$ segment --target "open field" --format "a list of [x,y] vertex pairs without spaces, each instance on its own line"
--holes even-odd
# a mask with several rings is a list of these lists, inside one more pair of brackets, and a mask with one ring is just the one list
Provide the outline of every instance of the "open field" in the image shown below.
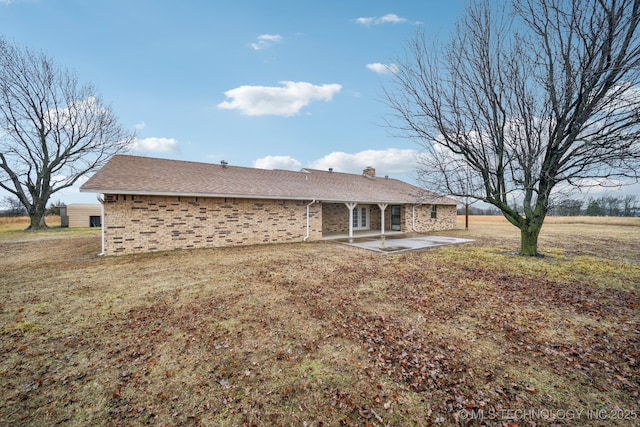
[[[22,231],[29,226],[30,222],[28,217],[0,217],[0,239],[12,237],[13,234],[9,232],[18,232]],[[46,216],[45,222],[48,226],[52,228],[52,232],[56,227],[60,227],[60,216]]]
[[519,231],[497,217],[472,217],[470,231],[456,230],[440,234],[476,239],[474,243],[401,254],[381,254],[327,242],[168,252],[103,258],[96,255],[100,250],[99,229],[56,229],[39,233],[22,233],[0,223],[0,425],[192,425],[215,426],[250,425],[588,425],[639,425],[640,414],[640,224],[588,223],[551,218],[542,230],[540,249],[545,258],[526,258],[512,254],[519,249]]

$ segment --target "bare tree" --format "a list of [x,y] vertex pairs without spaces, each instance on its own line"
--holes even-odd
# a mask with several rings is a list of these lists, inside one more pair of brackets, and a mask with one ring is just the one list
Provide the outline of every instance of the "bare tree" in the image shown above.
[[91,85],[80,85],[76,76],[68,70],[58,67],[47,55],[11,44],[0,36],[0,187],[15,196],[24,206],[30,217],[30,230],[46,228],[44,220],[48,200],[55,192],[73,185],[84,175],[99,168],[114,154],[126,150],[132,141],[133,134],[125,131],[118,123],[110,108],[104,104]]
[[521,254],[538,255],[538,238],[553,195],[571,188],[638,178],[640,158],[640,47],[639,38],[640,0],[522,0],[502,8],[494,2],[473,2],[446,44],[430,43],[420,33],[408,44],[405,57],[399,61],[393,85],[385,89],[385,100],[394,112],[387,122],[402,135],[416,139],[425,149],[419,172],[424,185],[460,197],[470,197],[495,205],[521,232]]
[[636,195],[626,195],[623,200],[624,209],[622,214],[627,217],[633,216],[638,214],[638,200]]
[[564,199],[552,207],[549,207],[550,211],[553,209],[554,210],[553,215],[562,216],[577,216],[581,215],[582,211],[583,200],[569,199]]
[[3,203],[6,208],[5,213],[9,216],[21,216],[26,215],[26,211],[24,207],[20,201],[14,196],[4,196],[3,199]]

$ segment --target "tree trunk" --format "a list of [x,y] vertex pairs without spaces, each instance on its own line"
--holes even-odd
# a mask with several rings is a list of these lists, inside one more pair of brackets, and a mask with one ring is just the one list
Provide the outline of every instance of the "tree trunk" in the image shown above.
[[30,224],[27,230],[33,231],[47,229],[48,227],[45,222],[46,209],[46,205],[42,205],[41,203],[35,203],[29,211],[30,220]]
[[538,237],[542,227],[542,224],[539,225],[535,224],[530,224],[522,227],[521,230],[521,247],[520,254],[527,256],[538,256],[537,248],[538,242]]

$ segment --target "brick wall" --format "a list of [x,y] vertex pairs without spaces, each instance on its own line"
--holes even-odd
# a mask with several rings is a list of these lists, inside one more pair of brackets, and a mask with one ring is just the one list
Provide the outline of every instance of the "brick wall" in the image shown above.
[[[373,231],[381,231],[381,213],[380,209],[376,204],[372,204],[374,205],[369,205],[370,215],[370,229]],[[385,211],[385,230],[390,230],[390,210],[388,207]]]
[[[401,232],[425,232],[452,229],[456,229],[457,222],[456,206],[437,205],[437,218],[431,219],[431,205],[420,205],[415,207],[415,222],[414,219],[414,205],[401,205]],[[322,231],[324,234],[333,233],[348,233],[348,209],[344,203],[323,203],[322,208]],[[371,231],[379,231],[381,228],[381,214],[380,209],[376,203],[369,205],[370,216],[369,223]],[[391,230],[391,204],[385,210],[385,230]]]
[[335,233],[348,233],[348,223],[349,213],[348,209],[344,203],[322,203],[322,234]]
[[[309,201],[240,199],[117,195],[105,195],[105,255],[111,255],[151,251],[284,242],[301,242],[306,235],[306,207]],[[317,203],[310,206],[310,231],[309,240],[320,240],[322,236],[322,220],[321,205]]]
[[[349,229],[349,213],[348,209],[344,203],[323,203],[322,208],[322,227],[323,233],[342,233],[347,234]],[[369,210],[369,228],[372,230],[380,230],[381,217],[379,207],[375,204],[357,205],[358,209],[366,205]],[[386,229],[390,229],[390,209],[385,210],[385,219]]]
[[431,218],[431,205],[422,205],[415,207],[415,221],[413,214],[413,206],[407,205],[402,208],[401,216],[403,214],[403,231],[414,231],[422,233],[430,231],[435,231],[453,229],[457,228],[457,215],[456,206],[442,205],[437,205],[437,216],[435,219]]

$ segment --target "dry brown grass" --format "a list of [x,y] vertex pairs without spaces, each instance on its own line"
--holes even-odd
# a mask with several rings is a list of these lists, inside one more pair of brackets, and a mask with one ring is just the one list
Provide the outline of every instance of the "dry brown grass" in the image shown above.
[[[548,216],[545,220],[545,224],[587,224],[599,226],[606,225],[623,225],[640,227],[640,217],[604,217],[582,216]],[[502,216],[470,216],[472,223],[479,224],[488,223],[492,224],[499,223],[505,223],[509,222]],[[458,219],[459,223],[463,224],[464,217],[460,216]]]
[[[26,233],[10,232],[12,238],[0,238],[0,386],[0,424],[5,425],[301,425],[466,425],[465,416],[483,409],[488,425],[504,422],[571,425],[636,425],[639,408],[640,374],[640,320],[638,313],[640,282],[640,227],[600,224],[547,224],[540,239],[545,258],[530,259],[509,254],[518,248],[518,231],[505,222],[473,216],[470,229],[441,233],[477,239],[475,243],[404,254],[384,255],[332,243],[290,244],[171,252],[100,258],[99,231]],[[569,419],[563,410],[583,411],[579,418]],[[538,418],[506,420],[519,414]]]
[[[0,238],[8,238],[7,232],[12,231],[22,231],[28,227],[30,223],[29,217],[0,217]],[[47,216],[45,219],[45,223],[52,228],[60,227],[60,216]]]

